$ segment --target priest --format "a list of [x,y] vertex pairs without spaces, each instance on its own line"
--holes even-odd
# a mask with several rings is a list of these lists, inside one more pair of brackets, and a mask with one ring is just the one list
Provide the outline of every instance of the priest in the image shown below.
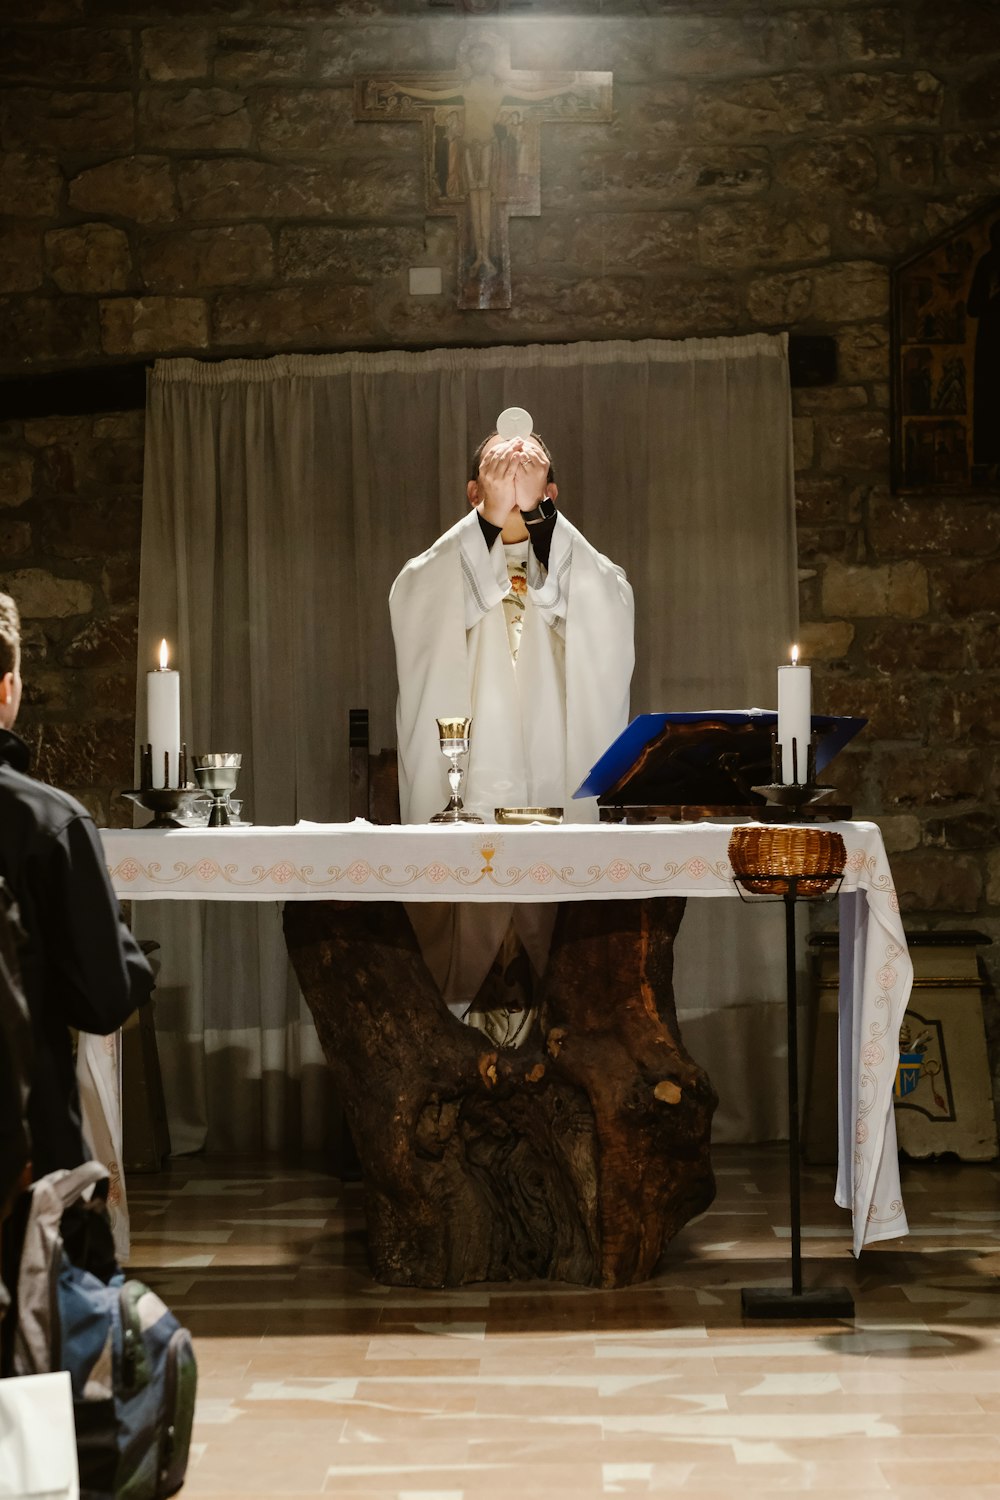
[[[389,597],[398,673],[397,736],[402,821],[423,824],[444,805],[448,790],[435,719],[470,715],[473,721],[464,803],[490,823],[498,806],[562,806],[567,821],[597,821],[596,802],[572,798],[584,775],[628,722],[629,686],[634,662],[632,592],[622,570],[598,552],[556,507],[558,492],[549,450],[528,423],[519,436],[488,435],[473,455],[467,489],[470,512],[423,553],[406,563]],[[426,961],[452,1012],[482,1027],[500,1045],[521,1045],[530,1024],[530,981],[545,969],[555,906],[503,904],[412,905],[408,909]]]

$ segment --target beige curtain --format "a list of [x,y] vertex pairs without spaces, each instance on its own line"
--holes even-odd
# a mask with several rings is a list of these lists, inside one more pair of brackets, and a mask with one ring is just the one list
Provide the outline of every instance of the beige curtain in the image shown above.
[[[637,658],[632,711],[775,705],[775,671],[796,631],[796,561],[786,340],[756,334],[746,338],[278,358],[210,364],[190,360],[158,361],[149,382],[140,600],[139,738],[143,737],[145,675],[162,635],[170,639],[181,674],[184,736],[192,750],[241,750],[246,811],[259,824],[346,816],[348,708],[369,706],[375,746],[392,744],[395,677],[386,599],[395,572],[463,513],[467,455],[505,405],[525,405],[553,450],[562,508],[592,542],[626,568],[637,599]],[[270,906],[166,903],[136,907],[139,927],[164,945],[157,1019],[175,1150],[320,1146],[329,1127],[329,1090],[315,1035],[284,958],[279,910]],[[691,903],[679,955],[678,997],[688,1043],[724,1095],[717,1138],[762,1139],[780,1135],[783,1016],[782,948],[773,912],[743,911],[736,902]]]

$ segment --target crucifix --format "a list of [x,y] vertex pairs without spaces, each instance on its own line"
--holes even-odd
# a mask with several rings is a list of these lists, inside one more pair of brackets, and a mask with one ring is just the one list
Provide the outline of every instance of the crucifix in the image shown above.
[[458,219],[458,307],[468,309],[506,308],[511,306],[509,216],[540,214],[540,128],[543,123],[602,122],[611,120],[611,72],[533,72],[510,69],[508,44],[493,32],[480,32],[464,39],[457,49],[455,70],[420,75],[403,73],[355,80],[355,118],[364,121],[419,121],[423,125],[429,213],[434,216],[452,216]]

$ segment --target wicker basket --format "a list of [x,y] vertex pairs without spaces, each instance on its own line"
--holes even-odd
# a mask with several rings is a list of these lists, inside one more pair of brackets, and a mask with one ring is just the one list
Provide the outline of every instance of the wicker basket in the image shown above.
[[727,853],[735,876],[743,877],[739,883],[753,894],[784,895],[788,893],[788,877],[798,877],[795,895],[804,898],[820,896],[829,890],[842,873],[846,862],[846,849],[841,835],[833,829],[804,824],[791,827],[743,825],[734,828]]

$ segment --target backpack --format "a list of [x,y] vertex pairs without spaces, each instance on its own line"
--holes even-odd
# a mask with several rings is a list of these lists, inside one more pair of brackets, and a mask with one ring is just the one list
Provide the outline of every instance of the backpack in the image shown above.
[[107,1178],[107,1169],[92,1161],[76,1168],[53,1172],[33,1185],[21,1252],[14,1347],[14,1371],[21,1376],[65,1369],[71,1380],[83,1500],[162,1500],[180,1489],[186,1472],[195,1404],[196,1365],[190,1336],[157,1295],[141,1282],[126,1278],[113,1261],[108,1281],[70,1259],[61,1228],[63,1213],[80,1203],[87,1188]]

